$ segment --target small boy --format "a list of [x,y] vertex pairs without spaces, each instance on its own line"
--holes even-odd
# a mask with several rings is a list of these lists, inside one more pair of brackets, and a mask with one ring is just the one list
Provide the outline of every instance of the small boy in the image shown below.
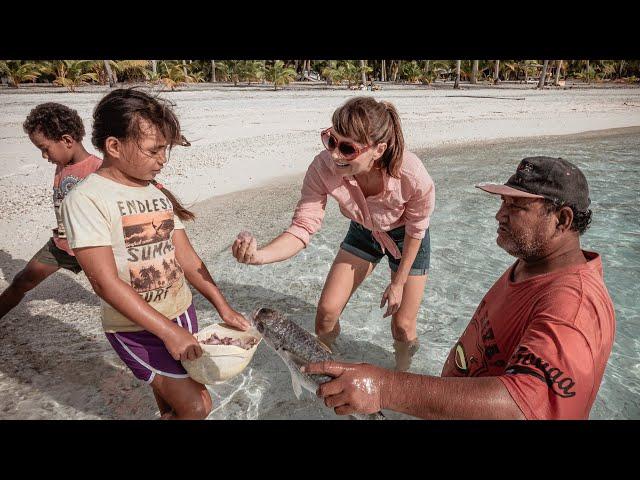
[[33,257],[21,272],[17,274],[10,285],[0,296],[0,319],[20,302],[25,294],[60,268],[64,268],[77,274],[82,270],[67,242],[60,212],[61,203],[67,193],[81,180],[98,169],[103,160],[87,152],[82,143],[85,131],[82,121],[77,112],[61,104],[49,102],[38,105],[28,115],[22,127],[31,141],[42,153],[43,158],[56,166],[53,189],[53,201],[58,227],[53,229],[53,236]]

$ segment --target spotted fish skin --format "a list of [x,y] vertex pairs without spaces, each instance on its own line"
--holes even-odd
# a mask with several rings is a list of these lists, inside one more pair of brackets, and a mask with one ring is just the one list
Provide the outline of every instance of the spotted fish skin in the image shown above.
[[[332,377],[324,375],[311,375],[300,372],[300,366],[311,363],[335,360],[335,357],[329,348],[321,342],[312,334],[277,311],[269,308],[260,308],[252,315],[255,328],[261,333],[266,343],[275,350],[289,368],[295,393],[298,398],[301,392],[300,386],[315,394],[319,385],[331,380]],[[379,420],[385,418],[381,411],[371,415],[359,414],[353,414],[352,417],[362,420]]]

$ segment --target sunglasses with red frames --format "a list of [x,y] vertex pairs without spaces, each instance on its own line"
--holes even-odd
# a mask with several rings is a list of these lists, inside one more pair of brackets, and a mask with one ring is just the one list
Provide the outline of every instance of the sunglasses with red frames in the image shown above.
[[339,152],[345,160],[352,160],[359,156],[362,153],[371,148],[371,146],[359,147],[350,142],[340,141],[332,134],[331,127],[322,131],[321,134],[322,143],[328,151],[332,152],[337,148]]

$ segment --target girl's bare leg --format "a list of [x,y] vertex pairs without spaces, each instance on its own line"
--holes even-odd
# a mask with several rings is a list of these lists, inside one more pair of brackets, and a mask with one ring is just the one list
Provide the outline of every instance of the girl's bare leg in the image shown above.
[[[176,379],[160,375],[156,375],[151,384],[159,406],[161,410],[161,418],[166,419],[203,419],[207,417],[211,411],[212,407],[212,400],[205,386],[189,378]],[[170,410],[163,412],[162,408],[166,405]],[[164,402],[162,407],[160,402]]]

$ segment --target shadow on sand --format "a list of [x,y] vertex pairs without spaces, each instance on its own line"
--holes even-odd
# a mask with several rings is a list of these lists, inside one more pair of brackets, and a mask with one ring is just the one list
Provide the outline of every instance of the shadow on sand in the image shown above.
[[[72,313],[94,316],[99,323],[98,298],[71,276],[55,274],[29,293],[21,304],[0,320],[0,372],[20,383],[10,391],[6,389],[0,418],[87,418],[151,419],[158,415],[151,389],[134,377],[117,357],[102,334],[91,334],[74,325],[73,318],[67,322],[55,317],[70,318],[66,312],[56,312],[56,316],[45,314],[29,314],[29,305],[34,300],[56,300],[62,309],[69,310],[75,302],[81,305]],[[263,379],[267,388],[258,407],[257,418],[335,418],[332,412],[309,395],[299,402],[293,395],[286,366],[266,345],[259,348],[250,366],[254,377]],[[257,286],[218,282],[220,288],[233,307],[248,314],[262,305],[279,310],[309,331],[313,333],[316,306],[295,297]],[[338,340],[339,358],[350,361],[365,361],[388,367],[393,364],[393,355],[379,346],[343,334]],[[212,305],[197,293],[194,300],[201,327],[220,321]],[[5,251],[0,251],[0,260],[5,278],[11,277],[27,264],[24,260],[13,259]],[[221,395],[231,390],[224,385],[212,387],[212,393]],[[242,408],[242,398],[232,399]],[[233,393],[241,398],[244,393],[242,389]],[[217,401],[227,401],[222,396]]]
[[[89,292],[73,278],[60,272],[56,272],[41,283],[38,287],[27,293],[21,304],[34,300],[42,301],[52,299],[62,304],[73,303],[79,302],[89,306],[99,305],[99,299],[94,295]],[[4,250],[0,249],[0,268],[4,277],[9,285],[16,274],[22,270],[28,262],[22,259],[14,258]],[[12,315],[19,307],[19,306],[7,315]],[[82,272],[77,275],[84,275]]]

